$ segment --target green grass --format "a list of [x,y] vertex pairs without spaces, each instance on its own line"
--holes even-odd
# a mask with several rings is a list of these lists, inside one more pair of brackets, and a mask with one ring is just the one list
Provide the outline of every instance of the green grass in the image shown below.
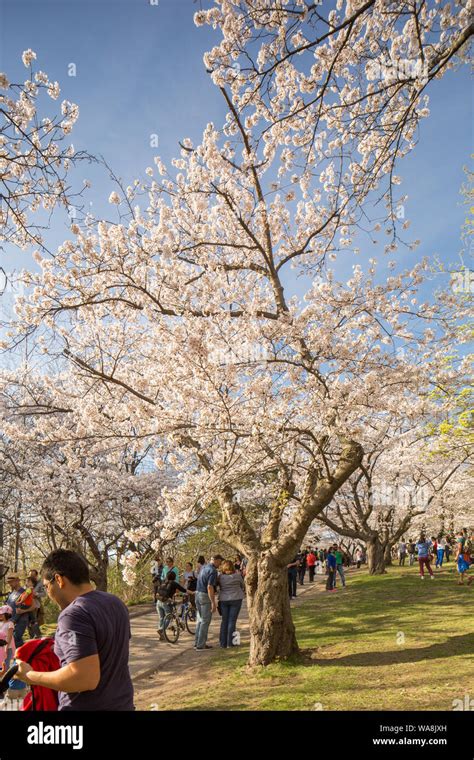
[[[264,669],[247,669],[248,646],[217,653],[209,662],[205,684],[192,684],[174,696],[181,709],[192,709],[240,710],[452,710],[452,700],[473,692],[474,674],[473,596],[474,587],[460,587],[452,570],[436,576],[436,580],[420,580],[414,568],[390,568],[388,575],[371,577],[363,571],[350,576],[347,589],[332,594],[320,593],[293,610],[297,634],[303,657],[300,662],[278,662]],[[207,698],[202,699],[203,687]]]

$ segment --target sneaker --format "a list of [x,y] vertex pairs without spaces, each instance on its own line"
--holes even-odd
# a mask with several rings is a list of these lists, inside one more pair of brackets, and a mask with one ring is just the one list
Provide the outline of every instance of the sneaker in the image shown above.
[[432,575],[430,576],[433,581],[435,578],[435,577],[436,576]]
[[421,580],[424,580],[424,576],[420,576]]

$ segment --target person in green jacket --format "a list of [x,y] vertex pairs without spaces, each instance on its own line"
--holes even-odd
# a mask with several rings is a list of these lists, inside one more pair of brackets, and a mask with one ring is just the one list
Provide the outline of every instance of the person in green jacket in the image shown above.
[[[343,566],[343,561],[344,555],[341,546],[334,545],[334,552],[336,559],[336,569],[340,576],[343,587],[345,587],[346,583],[344,571]],[[336,584],[336,574],[334,580],[334,587]]]

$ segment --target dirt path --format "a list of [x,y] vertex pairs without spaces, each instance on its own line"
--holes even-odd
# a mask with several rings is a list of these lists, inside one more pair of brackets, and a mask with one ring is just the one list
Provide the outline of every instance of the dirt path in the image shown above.
[[[132,620],[132,635],[130,659],[130,669],[134,683],[136,708],[140,710],[156,710],[179,709],[179,693],[183,690],[189,691],[194,690],[199,691],[209,678],[209,660],[220,650],[217,645],[221,618],[217,615],[213,615],[209,631],[208,643],[213,645],[213,649],[197,652],[193,649],[194,639],[186,632],[182,632],[178,643],[174,645],[159,641],[156,633],[157,619],[156,613],[151,613]],[[326,578],[323,574],[315,577],[314,583],[310,584],[306,576],[304,586],[297,585],[298,598],[292,601],[292,606],[298,606],[304,599],[324,591]],[[243,644],[248,642],[248,616],[245,600],[237,623]]]

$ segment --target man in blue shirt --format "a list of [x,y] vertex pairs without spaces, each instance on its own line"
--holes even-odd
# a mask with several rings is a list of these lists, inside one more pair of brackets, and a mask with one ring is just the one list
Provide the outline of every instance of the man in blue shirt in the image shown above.
[[336,559],[332,547],[328,551],[326,560],[326,564],[328,572],[328,576],[326,586],[326,591],[336,591],[335,585],[336,569],[337,564]]
[[217,610],[215,595],[217,583],[217,571],[223,559],[221,555],[217,554],[212,556],[210,562],[202,567],[199,573],[196,590],[195,599],[197,611],[197,620],[195,636],[195,648],[198,652],[212,647],[207,642],[208,631],[213,612]]

